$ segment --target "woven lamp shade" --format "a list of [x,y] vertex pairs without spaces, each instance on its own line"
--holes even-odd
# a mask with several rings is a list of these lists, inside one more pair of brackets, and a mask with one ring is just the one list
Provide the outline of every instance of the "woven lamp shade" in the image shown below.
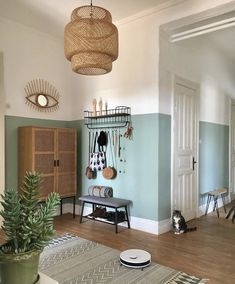
[[71,15],[71,22],[66,25],[64,35],[64,48],[66,57],[71,63],[72,70],[77,73],[87,75],[99,75],[107,73],[112,70],[112,62],[118,58],[118,31],[116,27],[112,22],[112,18],[110,12],[100,7],[90,5],[92,6],[82,6],[75,9]]

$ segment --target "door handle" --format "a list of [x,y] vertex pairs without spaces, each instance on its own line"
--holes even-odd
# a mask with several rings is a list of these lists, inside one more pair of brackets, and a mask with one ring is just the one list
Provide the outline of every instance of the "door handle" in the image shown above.
[[54,160],[54,167],[59,167],[59,160]]
[[197,162],[193,156],[192,166],[193,168],[193,172],[195,169],[195,165]]

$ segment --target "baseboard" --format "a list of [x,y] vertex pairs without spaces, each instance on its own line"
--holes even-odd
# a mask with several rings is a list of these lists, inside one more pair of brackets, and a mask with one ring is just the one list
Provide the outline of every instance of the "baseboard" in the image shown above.
[[[131,228],[153,234],[158,235],[165,233],[171,230],[171,228],[172,230],[171,219],[167,219],[160,221],[156,221],[137,217],[131,216],[130,217],[130,222]],[[73,204],[69,203],[64,203],[63,206],[63,213],[73,213]],[[206,204],[202,204],[198,209],[198,212],[197,217],[199,217],[205,214]],[[85,205],[83,214],[86,215],[90,214],[92,211],[91,207]],[[75,209],[75,213],[76,215],[80,215],[81,209],[80,205],[76,204]],[[211,202],[209,207],[208,212],[209,213],[213,211],[213,202]],[[229,196],[228,195],[225,199],[225,204],[227,204],[231,202],[231,200]],[[221,199],[218,199],[218,206],[219,208],[223,206],[222,201]],[[119,225],[123,226],[127,226],[126,222],[124,222],[119,224]],[[57,214],[58,215],[60,215],[60,210],[58,207]]]
[[168,232],[172,230],[172,224],[171,217],[170,219],[166,219],[158,222],[158,235]]
[[[160,221],[156,221],[137,217],[131,216],[130,217],[130,225],[132,229],[134,229],[157,235],[162,234],[171,230],[171,220],[169,219],[164,220]],[[64,203],[63,206],[63,213],[73,213],[73,205],[69,203]],[[92,211],[91,207],[85,206],[84,209],[83,215],[87,215],[91,213]],[[75,213],[76,215],[80,215],[81,210],[81,206],[77,204],[76,203],[75,209]],[[121,226],[127,226],[126,222],[125,222],[118,224]]]

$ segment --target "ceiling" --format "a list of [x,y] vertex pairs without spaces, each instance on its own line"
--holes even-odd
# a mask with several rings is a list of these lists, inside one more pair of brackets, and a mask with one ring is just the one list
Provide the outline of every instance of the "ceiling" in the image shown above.
[[[77,7],[84,5],[90,5],[90,0],[0,0],[0,17],[7,18],[38,30],[44,32],[48,33],[54,36],[62,38],[65,26],[70,20],[71,11]],[[110,11],[115,22],[142,12],[168,2],[172,2],[174,0],[93,0],[93,5],[101,6]],[[217,46],[228,56],[235,61],[235,27],[233,27],[210,33],[206,35],[211,42]]]
[[[0,0],[0,17],[8,18],[9,19],[37,29],[37,30],[61,37],[63,36],[64,26],[70,21],[70,17],[72,10],[79,6],[90,5],[90,0]],[[173,0],[93,0],[93,5],[100,6],[110,11],[115,22],[125,18],[157,6],[166,2],[170,2]]]

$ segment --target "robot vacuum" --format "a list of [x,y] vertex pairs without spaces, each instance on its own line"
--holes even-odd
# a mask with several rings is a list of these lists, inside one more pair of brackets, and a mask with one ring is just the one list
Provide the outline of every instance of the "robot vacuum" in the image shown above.
[[143,250],[137,249],[131,249],[121,252],[120,257],[120,264],[130,268],[140,268],[142,269],[150,265],[151,261],[151,255],[147,252]]

